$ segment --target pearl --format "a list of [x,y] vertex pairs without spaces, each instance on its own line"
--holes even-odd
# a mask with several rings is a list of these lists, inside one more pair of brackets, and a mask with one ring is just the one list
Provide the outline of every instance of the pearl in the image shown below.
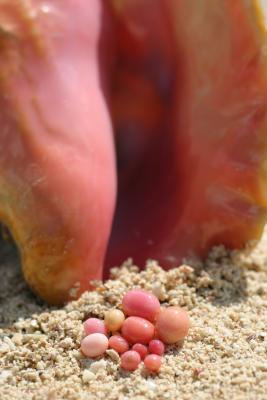
[[85,334],[88,335],[94,333],[101,333],[105,335],[107,335],[107,329],[103,321],[97,318],[90,318],[86,320],[83,325],[84,327]]
[[158,299],[151,293],[146,292],[141,290],[131,290],[125,294],[122,300],[122,304],[123,310],[126,315],[132,316],[136,316],[144,318],[152,322],[155,320],[156,316],[160,310],[160,304]]
[[102,355],[108,348],[108,339],[104,334],[100,333],[94,333],[89,335],[82,339],[81,344],[81,350],[85,356],[92,358]]
[[124,322],[122,326],[122,335],[128,342],[133,344],[137,343],[146,344],[154,337],[155,328],[154,328],[153,324],[145,319],[138,317],[128,317]]
[[149,341],[149,352],[153,354],[159,355],[160,356],[164,353],[165,349],[165,345],[164,344],[161,340],[156,339]]
[[131,350],[122,354],[121,359],[121,367],[126,370],[129,371],[133,371],[137,369],[141,361],[141,359],[140,354],[135,351]]
[[117,309],[115,309],[108,311],[105,315],[105,324],[108,330],[112,332],[119,331],[125,319],[123,312]]
[[113,349],[119,353],[120,354],[125,352],[129,349],[129,345],[127,341],[120,335],[114,335],[109,338],[109,347]]
[[152,372],[158,372],[161,366],[161,358],[159,355],[153,354],[149,354],[144,360],[144,364],[147,369]]
[[148,350],[146,346],[142,344],[138,343],[137,343],[133,345],[132,350],[133,350],[139,353],[140,356],[142,360],[145,358],[148,353]]
[[189,317],[187,313],[184,309],[177,307],[167,307],[169,308],[162,309],[157,318],[156,325],[155,324],[157,336],[165,343],[168,344],[172,344],[178,341],[183,339],[187,336],[190,324]]

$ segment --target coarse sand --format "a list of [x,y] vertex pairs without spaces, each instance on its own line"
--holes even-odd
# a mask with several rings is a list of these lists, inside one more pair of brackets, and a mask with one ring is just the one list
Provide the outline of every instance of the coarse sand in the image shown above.
[[[213,249],[204,263],[186,260],[182,266],[167,272],[161,269],[155,261],[148,262],[145,270],[141,272],[129,260],[120,268],[113,268],[111,279],[104,284],[97,282],[95,291],[85,293],[78,301],[74,301],[61,308],[48,308],[31,294],[22,278],[18,261],[7,245],[0,247],[0,269],[1,273],[0,292],[0,400],[59,400],[90,400],[96,399],[117,400],[174,399],[185,400],[198,399],[267,400],[267,243],[262,243],[250,254],[226,251],[222,245]],[[119,306],[124,293],[131,288],[143,288],[156,294],[163,305],[179,305],[188,309],[192,324],[188,338],[181,344],[168,347],[160,373],[156,375],[148,374],[141,365],[133,374],[120,370],[118,353],[109,349],[105,356],[95,360],[84,359],[79,350],[80,341],[83,334],[82,323],[86,317],[93,316],[103,318],[105,311],[114,306]]]

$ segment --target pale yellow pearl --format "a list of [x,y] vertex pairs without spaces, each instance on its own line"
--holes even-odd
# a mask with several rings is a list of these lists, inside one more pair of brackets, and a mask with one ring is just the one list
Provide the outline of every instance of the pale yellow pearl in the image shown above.
[[119,331],[125,319],[124,313],[118,309],[114,309],[107,312],[106,311],[105,318],[105,324],[108,330],[112,332]]

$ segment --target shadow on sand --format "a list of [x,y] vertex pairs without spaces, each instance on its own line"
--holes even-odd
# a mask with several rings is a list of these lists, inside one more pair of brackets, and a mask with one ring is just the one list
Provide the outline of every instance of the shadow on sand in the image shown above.
[[0,277],[1,275],[0,284],[0,328],[8,327],[9,326],[20,318],[26,318],[31,316],[32,314],[41,312],[48,308],[40,299],[31,292],[23,278],[18,252],[15,245],[10,239],[6,240],[2,238],[0,240]]

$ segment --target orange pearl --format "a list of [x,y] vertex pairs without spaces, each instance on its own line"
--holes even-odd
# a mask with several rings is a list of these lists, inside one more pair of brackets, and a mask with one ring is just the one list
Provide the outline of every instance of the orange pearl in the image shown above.
[[153,354],[151,354],[147,356],[146,357],[144,360],[144,364],[147,369],[152,372],[158,372],[161,366],[161,358],[159,355]]
[[155,326],[157,335],[164,343],[168,344],[172,344],[178,341],[183,339],[187,336],[190,324],[188,313],[184,309],[177,307],[167,307],[169,308],[162,309],[157,318]]

